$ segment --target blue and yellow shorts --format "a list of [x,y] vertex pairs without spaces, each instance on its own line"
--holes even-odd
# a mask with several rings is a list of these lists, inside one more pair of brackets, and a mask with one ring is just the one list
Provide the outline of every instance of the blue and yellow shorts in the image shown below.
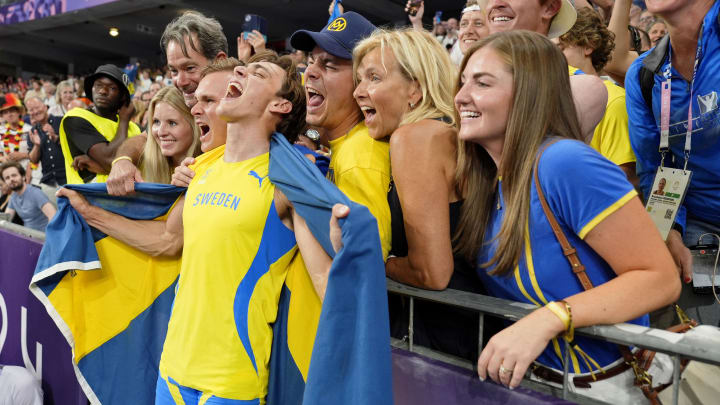
[[217,396],[194,389],[180,385],[170,377],[164,378],[159,373],[156,389],[155,405],[260,405],[260,399],[248,400],[242,400],[222,398]]

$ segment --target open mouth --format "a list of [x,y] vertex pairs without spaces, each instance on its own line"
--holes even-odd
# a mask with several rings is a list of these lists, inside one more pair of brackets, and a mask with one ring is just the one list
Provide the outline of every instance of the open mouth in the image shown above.
[[361,106],[361,109],[364,115],[366,124],[372,123],[376,115],[377,111],[373,108],[369,106]]
[[515,15],[509,15],[508,10],[504,7],[490,11],[490,16],[489,21],[494,24],[506,24],[510,22],[515,19]]
[[461,111],[460,113],[460,117],[462,121],[474,119],[481,117],[479,113],[475,111]]
[[233,82],[231,82],[228,86],[228,90],[226,96],[226,98],[236,98],[240,97],[243,93],[243,91],[239,83]]
[[319,108],[324,103],[325,97],[316,90],[310,87],[306,87],[307,107],[308,110],[313,110]]

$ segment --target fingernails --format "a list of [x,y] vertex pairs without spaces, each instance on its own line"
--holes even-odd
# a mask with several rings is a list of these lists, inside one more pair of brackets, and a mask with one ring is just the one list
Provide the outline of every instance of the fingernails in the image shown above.
[[691,277],[685,277],[684,281],[686,282],[684,283],[690,283],[692,281]]

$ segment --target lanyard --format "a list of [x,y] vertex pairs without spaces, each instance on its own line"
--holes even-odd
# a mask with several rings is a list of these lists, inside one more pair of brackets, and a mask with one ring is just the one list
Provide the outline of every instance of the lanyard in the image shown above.
[[[661,162],[660,166],[664,166],[665,153],[669,150],[669,132],[671,93],[671,88],[672,50],[670,45],[668,51],[669,64],[665,71],[664,75],[667,79],[662,83],[661,92],[661,120],[660,143],[659,150],[661,154]],[[702,51],[701,44],[704,24],[700,27],[692,78],[690,84],[690,92],[688,112],[687,127],[684,150],[685,160],[683,170],[686,169],[690,155],[691,147],[691,138],[693,127],[692,107],[693,101],[694,83],[700,59],[702,58]]]

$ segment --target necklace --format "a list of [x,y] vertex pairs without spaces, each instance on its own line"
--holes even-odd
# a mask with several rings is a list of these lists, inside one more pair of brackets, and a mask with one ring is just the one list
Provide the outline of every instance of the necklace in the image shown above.
[[18,121],[18,128],[14,128],[9,122],[4,125],[5,129],[4,133],[2,137],[3,150],[4,154],[8,154],[12,152],[18,152],[20,148],[22,139],[24,125],[26,124],[22,121]]

